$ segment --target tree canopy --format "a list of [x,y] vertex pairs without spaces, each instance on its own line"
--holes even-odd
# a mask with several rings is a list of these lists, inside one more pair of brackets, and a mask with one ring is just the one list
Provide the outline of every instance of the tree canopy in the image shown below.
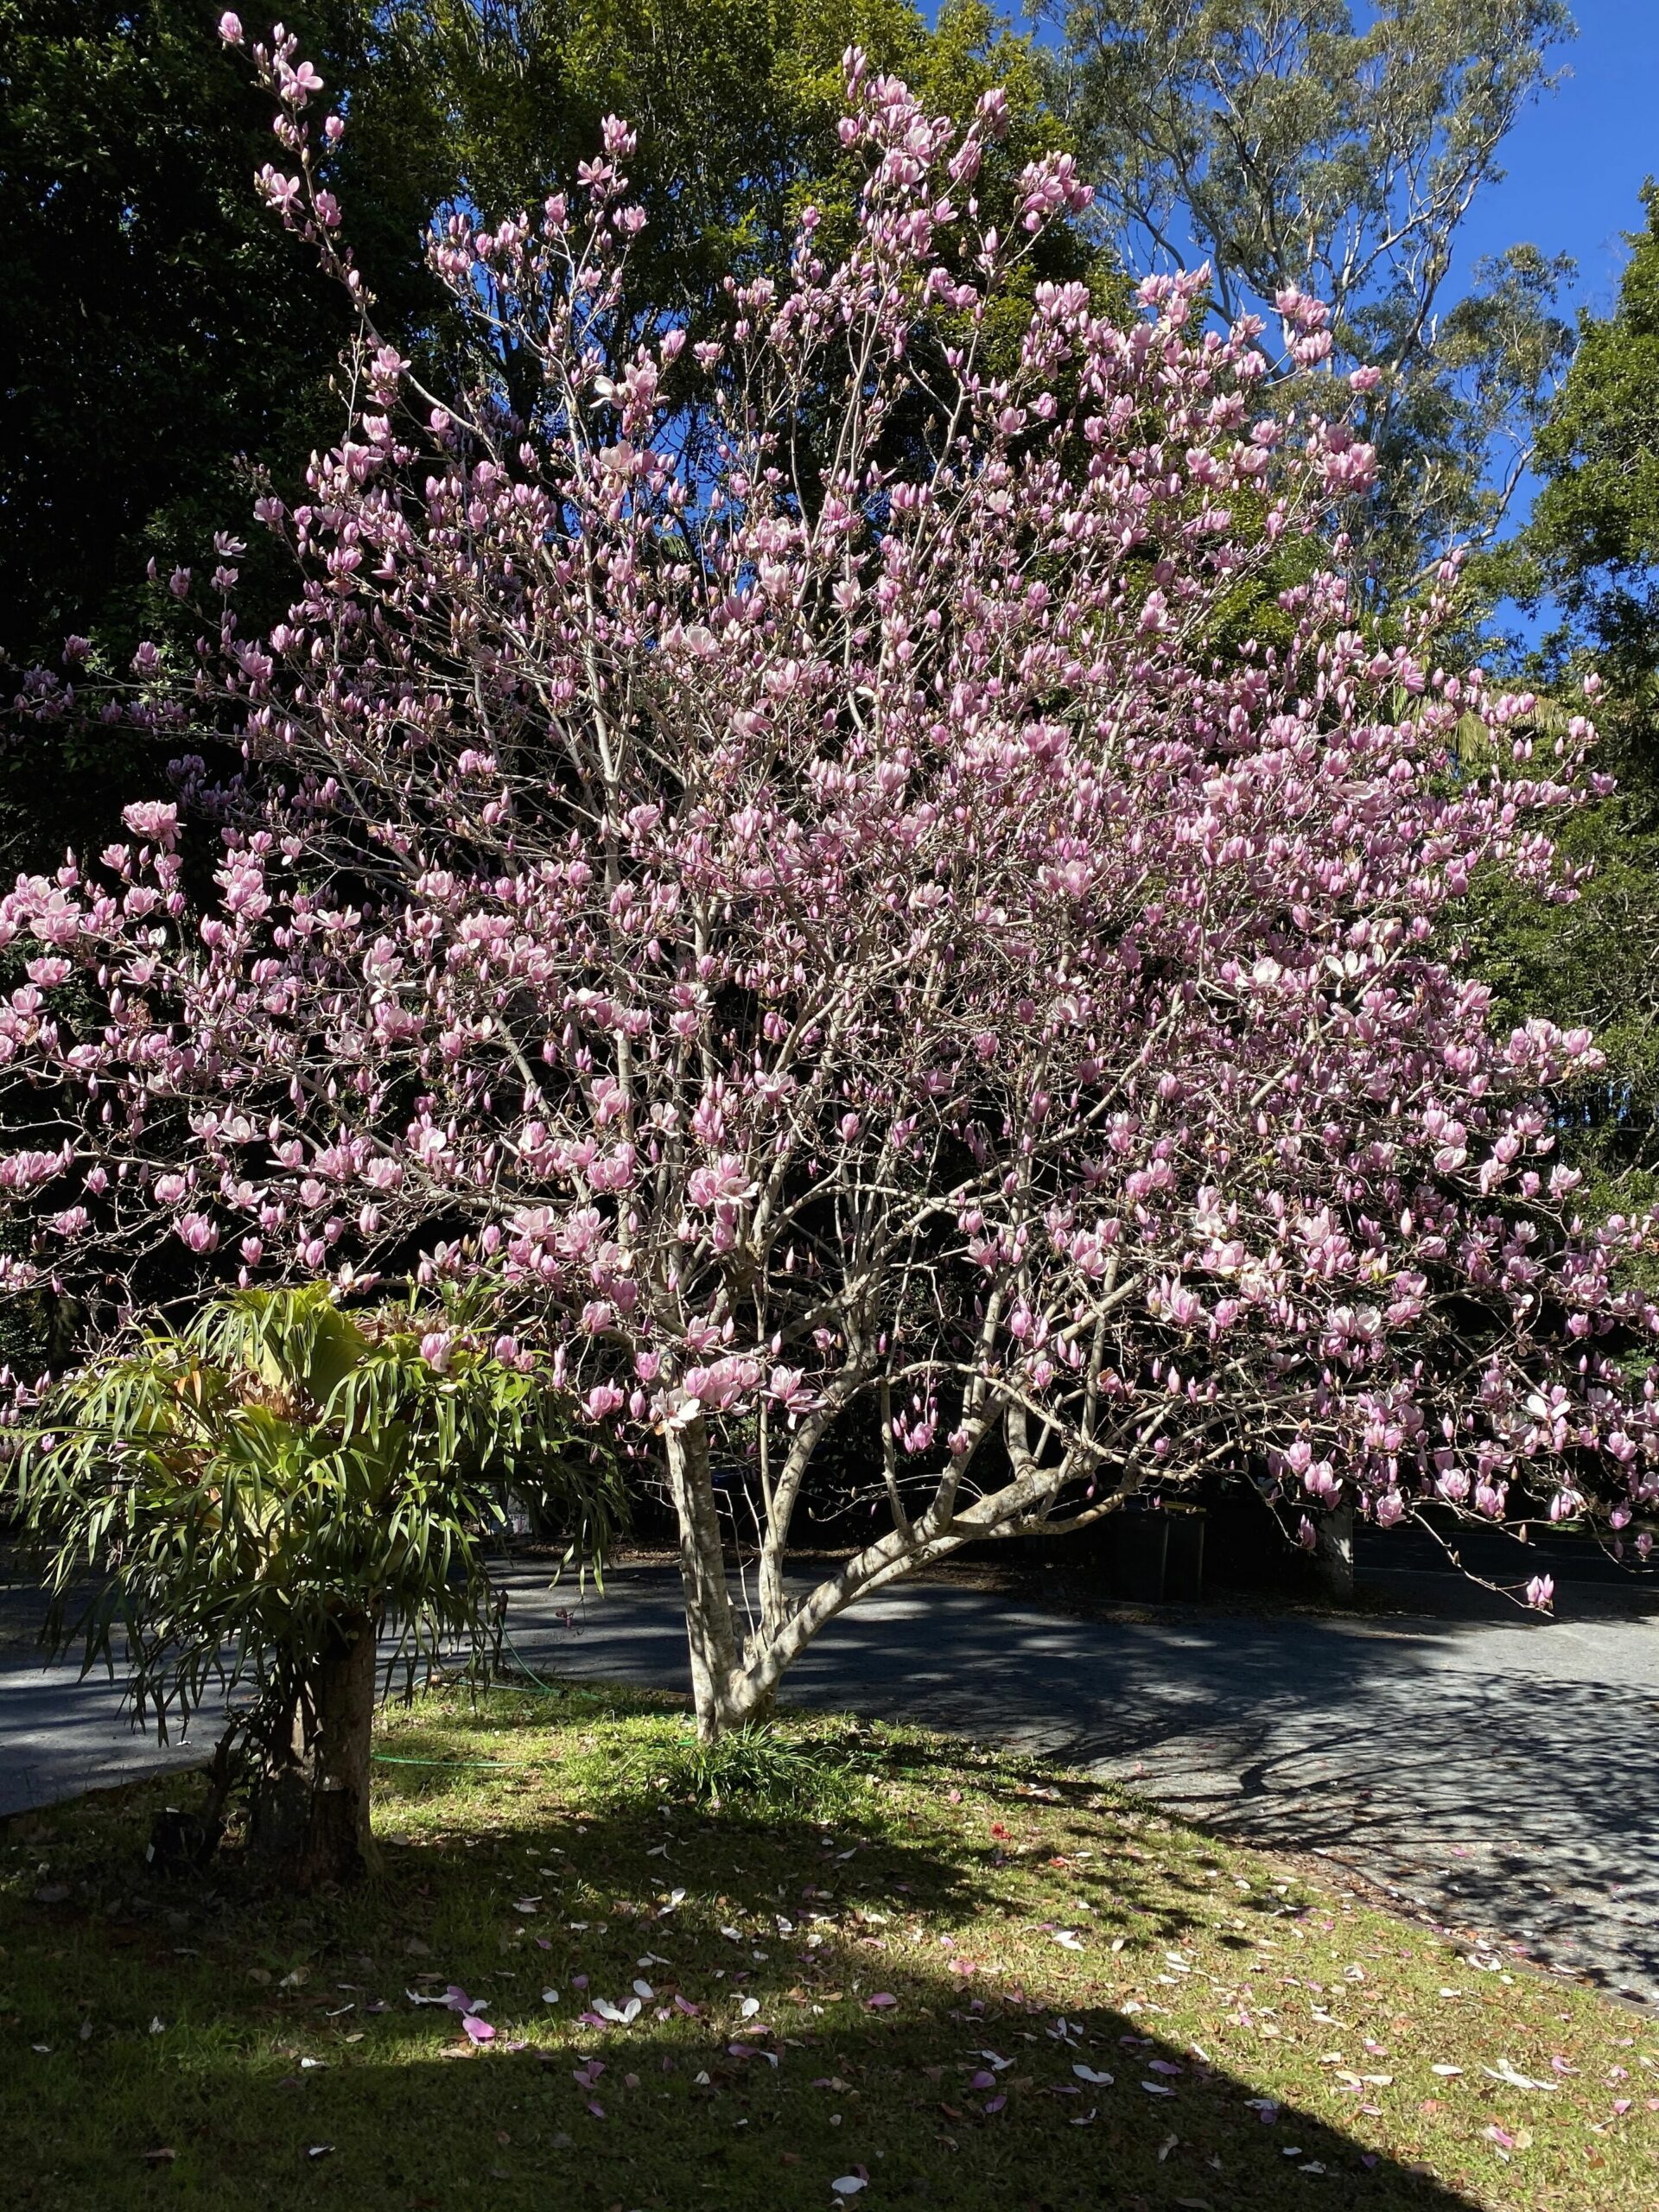
[[[1128,315],[1030,264],[1090,199],[1072,156],[1052,152],[1014,174],[1009,221],[979,193],[1012,118],[995,86],[963,127],[852,54],[838,142],[865,173],[849,243],[803,207],[785,273],[740,269],[699,318],[675,294],[645,315],[628,264],[649,215],[632,194],[632,129],[612,116],[572,191],[498,220],[451,209],[433,239],[434,270],[481,336],[441,402],[369,315],[355,347],[352,419],[293,506],[268,494],[257,517],[295,579],[283,621],[245,623],[232,564],[182,584],[202,641],[188,660],[149,644],[118,684],[68,668],[30,693],[46,728],[103,706],[177,755],[171,792],[127,807],[123,839],[0,900],[0,939],[22,978],[0,1016],[7,1287],[71,1279],[118,1313],[165,1254],[204,1281],[328,1277],[347,1296],[387,1275],[469,1284],[544,1345],[586,1421],[664,1475],[678,1522],[699,1724],[710,1734],[763,1704],[797,1653],[844,1606],[968,1541],[1077,1529],[1224,1467],[1259,1475],[1301,1532],[1346,1501],[1389,1527],[1430,1506],[1496,1525],[1546,1512],[1619,1532],[1652,1512],[1659,1410],[1647,1369],[1659,1313],[1629,1270],[1652,1249],[1649,1224],[1585,1216],[1550,1095],[1598,1064],[1587,1029],[1497,1021],[1452,932],[1481,874],[1552,894],[1554,824],[1575,806],[1590,725],[1448,662],[1452,564],[1384,639],[1318,550],[1374,482],[1377,455],[1342,413],[1263,394],[1328,353],[1324,304],[1288,292],[1270,354],[1252,317],[1217,333],[1196,278],[1150,277]],[[274,213],[360,298],[340,205],[319,168],[315,78],[290,40],[254,53],[284,126],[261,188]],[[840,1425],[873,1414],[877,1531],[803,1599],[783,1574],[794,1512]],[[740,1645],[720,1540],[715,1456],[746,1470],[764,1531],[760,1618]],[[1314,549],[1273,638],[1217,639],[1287,540]],[[502,404],[504,343],[537,365],[529,415]],[[201,731],[238,741],[233,777],[188,749]]]
[[1563,1101],[1567,1139],[1599,1179],[1598,1202],[1607,1209],[1649,1200],[1659,1173],[1659,748],[1655,741],[1659,702],[1659,194],[1648,188],[1646,227],[1637,233],[1611,314],[1581,316],[1575,358],[1537,439],[1539,487],[1529,522],[1513,549],[1516,587],[1556,619],[1536,657],[1543,682],[1567,687],[1592,665],[1605,687],[1598,702],[1598,765],[1618,785],[1569,825],[1563,843],[1584,880],[1572,906],[1541,909],[1492,886],[1479,923],[1479,959],[1509,1007],[1529,1007],[1595,1026],[1606,1060],[1600,1073]]
[[[0,0],[0,213],[8,238],[7,281],[0,297],[0,383],[6,417],[0,452],[0,650],[21,665],[77,630],[132,645],[146,617],[144,565],[198,557],[216,530],[235,528],[248,503],[234,468],[241,454],[297,471],[331,416],[330,378],[352,326],[347,302],[263,215],[250,186],[270,144],[270,118],[215,36],[210,12],[190,0]],[[324,74],[347,96],[361,85],[366,127],[342,166],[360,218],[360,248],[387,296],[386,311],[403,327],[436,302],[419,265],[417,239],[439,185],[417,133],[400,131],[396,164],[376,159],[373,118],[397,99],[395,81],[378,68],[375,10],[367,0],[303,0],[297,12]]]
[[1659,671],[1659,188],[1649,183],[1643,195],[1647,225],[1633,236],[1615,310],[1606,318],[1583,317],[1575,359],[1538,441],[1536,467],[1541,480],[1526,543],[1582,641],[1593,649],[1619,700],[1650,717],[1654,678]]

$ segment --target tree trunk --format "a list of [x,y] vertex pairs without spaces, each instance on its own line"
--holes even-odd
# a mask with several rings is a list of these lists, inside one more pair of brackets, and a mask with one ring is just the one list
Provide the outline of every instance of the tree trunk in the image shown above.
[[1326,1592],[1340,1604],[1351,1602],[1355,1590],[1353,1555],[1355,1518],[1352,1503],[1345,1503],[1321,1517],[1316,1529],[1315,1562]]
[[712,1742],[728,1726],[752,1716],[755,1706],[741,1663],[725,1565],[723,1543],[710,1469],[707,1423],[700,1414],[664,1432],[668,1474],[677,1522],[693,1699],[700,1741]]
[[254,1789],[250,1847],[281,1881],[302,1891],[327,1885],[347,1886],[371,1871],[377,1860],[371,1832],[369,1787],[372,1731],[377,1690],[377,1624],[367,1612],[342,1615],[292,1711],[285,1741],[268,1743]]
[[759,1630],[741,1648],[727,1577],[723,1543],[710,1467],[708,1424],[700,1413],[664,1432],[668,1477],[677,1521],[693,1699],[699,1740],[709,1744],[730,1729],[767,1714],[787,1669],[829,1622],[860,1599],[925,1566],[944,1559],[976,1537],[996,1534],[1001,1521],[1032,1507],[1032,1485],[1014,1485],[963,1514],[933,1512],[895,1528],[851,1558],[797,1604],[790,1604],[782,1578],[789,1511],[823,1423],[792,1448],[790,1465],[773,1493],[763,1548],[762,1618]]

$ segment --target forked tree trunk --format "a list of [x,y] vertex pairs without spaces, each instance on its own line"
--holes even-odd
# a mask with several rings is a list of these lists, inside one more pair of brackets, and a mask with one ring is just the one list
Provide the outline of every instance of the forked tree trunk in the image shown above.
[[727,1577],[724,1548],[709,1461],[709,1433],[705,1420],[698,1416],[665,1432],[668,1476],[677,1520],[694,1708],[699,1740],[709,1744],[730,1729],[770,1713],[785,1672],[825,1625],[860,1598],[950,1554],[979,1531],[971,1516],[964,1516],[941,1533],[921,1522],[894,1530],[848,1560],[797,1604],[789,1604],[781,1577],[789,1524],[775,1502],[766,1537],[762,1585],[771,1596],[756,1633],[741,1644]]
[[665,1431],[666,1468],[677,1522],[693,1700],[699,1740],[711,1743],[728,1728],[753,1715],[758,1702],[744,1674],[726,1573],[723,1541],[711,1474],[708,1427],[703,1417],[697,1415]]
[[377,1861],[370,1825],[370,1758],[377,1684],[377,1624],[367,1612],[342,1615],[289,1719],[284,1740],[266,1745],[254,1784],[250,1849],[286,1885],[304,1891],[326,1885],[348,1886],[369,1872]]
[[[1063,1471],[1045,1471],[1026,1452],[1013,1480],[956,1510],[961,1478],[974,1452],[971,1445],[941,1482],[928,1510],[916,1516],[895,1509],[895,1525],[795,1599],[784,1581],[791,1516],[825,1420],[815,1421],[798,1433],[784,1472],[768,1494],[760,1560],[760,1618],[741,1641],[727,1577],[723,1541],[711,1471],[708,1424],[700,1410],[664,1431],[667,1473],[677,1522],[693,1698],[700,1741],[711,1743],[731,1728],[769,1713],[787,1670],[828,1624],[850,1606],[979,1539],[1036,1533],[1066,1478]],[[1088,1526],[1115,1509],[1136,1485],[1130,1484],[1068,1524]]]

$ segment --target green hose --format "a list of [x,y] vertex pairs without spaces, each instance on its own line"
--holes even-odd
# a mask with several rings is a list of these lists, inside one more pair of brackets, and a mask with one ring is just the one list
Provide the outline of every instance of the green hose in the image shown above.
[[[529,1664],[504,1628],[501,1640],[512,1653],[520,1669],[535,1689],[548,1695],[563,1696],[566,1693],[559,1687],[545,1683]],[[505,1688],[518,1687],[512,1684],[502,1684]]]
[[429,1759],[397,1755],[371,1753],[372,1763],[391,1764],[409,1766],[453,1770],[507,1770],[512,1763],[493,1761],[473,1761],[449,1759]]

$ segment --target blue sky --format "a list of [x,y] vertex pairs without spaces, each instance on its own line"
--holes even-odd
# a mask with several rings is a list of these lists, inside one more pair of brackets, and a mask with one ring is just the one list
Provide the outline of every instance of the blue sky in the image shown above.
[[1659,176],[1659,0],[1574,0],[1580,35],[1563,52],[1569,76],[1523,116],[1504,149],[1505,179],[1475,205],[1465,231],[1464,262],[1524,239],[1549,252],[1567,251],[1580,264],[1574,299],[1599,314],[1612,308],[1627,254],[1622,234],[1642,226],[1639,191],[1648,175]]
[[[1505,177],[1477,201],[1465,228],[1459,269],[1516,242],[1531,242],[1549,254],[1568,252],[1580,267],[1573,300],[1600,314],[1611,308],[1627,253],[1623,233],[1641,226],[1640,188],[1649,175],[1659,176],[1659,0],[1569,0],[1580,32],[1554,57],[1563,81],[1526,111],[1503,151]],[[1045,39],[1054,37],[1053,17],[1024,0],[1002,0],[1014,19]],[[934,19],[938,0],[919,0],[925,15]],[[1364,17],[1364,0],[1354,0],[1354,14]]]

